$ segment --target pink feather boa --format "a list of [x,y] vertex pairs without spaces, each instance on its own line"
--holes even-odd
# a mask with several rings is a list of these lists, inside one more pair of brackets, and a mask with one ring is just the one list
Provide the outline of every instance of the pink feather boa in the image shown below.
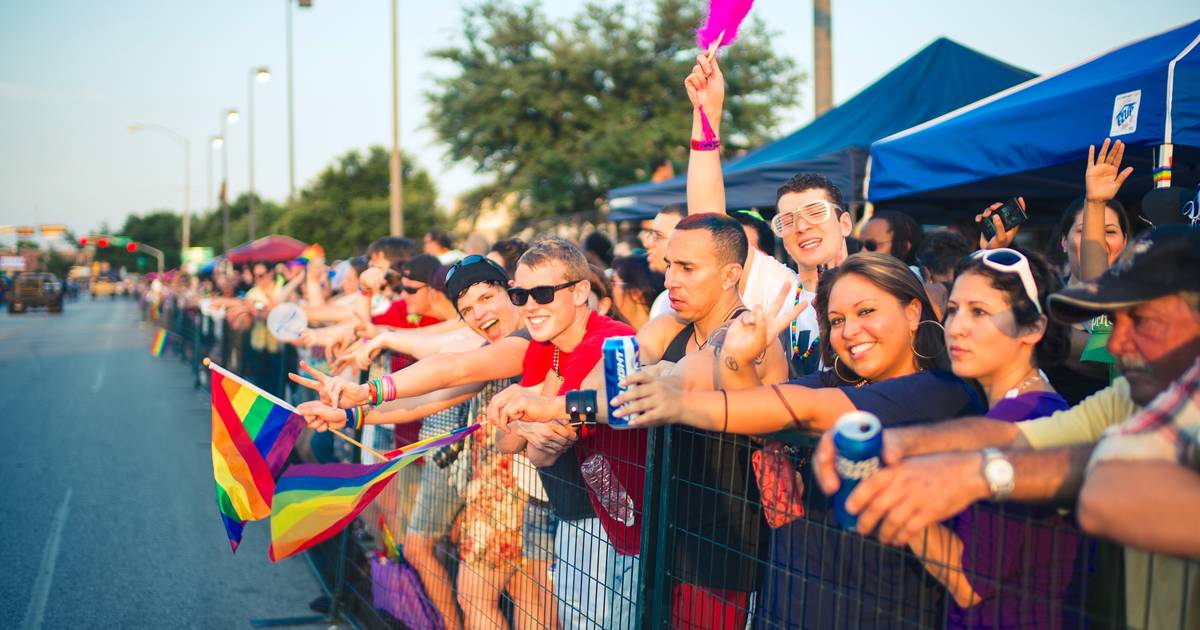
[[724,36],[721,41],[721,47],[727,46],[735,41],[738,33],[738,29],[750,10],[753,0],[710,0],[709,12],[706,20],[696,33],[696,42],[701,49],[707,49],[724,30]]

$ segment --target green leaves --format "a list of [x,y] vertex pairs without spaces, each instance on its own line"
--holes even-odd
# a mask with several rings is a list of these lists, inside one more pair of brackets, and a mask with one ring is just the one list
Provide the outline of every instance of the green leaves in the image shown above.
[[[686,162],[691,110],[682,84],[700,51],[694,49],[693,34],[701,16],[699,3],[676,0],[657,0],[645,16],[624,4],[589,4],[567,22],[549,23],[538,4],[518,6],[505,2],[487,2],[465,8],[461,41],[431,55],[454,66],[454,74],[436,80],[435,89],[426,95],[431,105],[429,125],[445,144],[451,160],[471,163],[477,172],[494,175],[498,188],[520,192],[527,218],[597,209],[609,188],[648,179],[654,168],[669,158],[680,172]],[[722,54],[731,96],[725,107],[723,150],[732,154],[772,139],[780,114],[797,103],[803,78],[792,60],[775,56],[770,46],[770,34],[762,23],[753,19],[735,45]]]

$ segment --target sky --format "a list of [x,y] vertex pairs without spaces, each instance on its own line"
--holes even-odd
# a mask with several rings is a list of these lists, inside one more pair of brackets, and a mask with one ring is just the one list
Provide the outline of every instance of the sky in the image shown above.
[[[212,156],[214,198],[220,171],[219,154],[209,152],[207,139],[218,132],[223,109],[241,109],[242,119],[228,128],[230,197],[248,189],[246,111],[251,67],[269,66],[273,78],[255,86],[255,184],[260,196],[283,202],[288,192],[286,56],[285,21],[290,0],[209,0],[202,2],[147,0],[3,0],[0,4],[0,225],[64,223],[77,233],[122,223],[127,214],[183,207],[184,150],[169,137],[148,131],[129,133],[130,123],[162,125],[191,140],[190,201],[194,212],[208,207],[207,157]],[[1193,0],[1160,0],[1132,3],[1109,0],[1011,0],[1006,2],[833,0],[834,104],[842,102],[941,35],[1035,73],[1049,72],[1200,16]],[[347,150],[391,142],[390,2],[386,0],[313,0],[313,8],[293,8],[296,179],[298,189]],[[435,177],[443,207],[449,207],[454,196],[488,180],[466,164],[452,164],[426,124],[425,93],[453,68],[427,58],[427,52],[459,40],[463,1],[400,2],[401,144]],[[812,2],[808,0],[757,0],[752,11],[777,32],[777,51],[812,73]],[[812,85],[801,85],[805,105],[784,114],[780,136],[812,121]],[[583,0],[552,0],[542,4],[551,19],[566,19],[584,6]],[[632,6],[648,6],[648,0],[629,0]]]

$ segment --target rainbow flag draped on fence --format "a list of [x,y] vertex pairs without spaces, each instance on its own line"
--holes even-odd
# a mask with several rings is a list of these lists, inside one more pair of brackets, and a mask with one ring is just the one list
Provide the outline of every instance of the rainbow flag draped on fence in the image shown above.
[[387,485],[400,470],[429,452],[464,438],[479,428],[477,423],[387,453],[392,459],[372,465],[344,464],[303,464],[290,466],[277,481],[271,509],[271,526],[272,542],[268,553],[272,561],[278,561],[303,551],[335,535],[354,519]]
[[150,347],[150,355],[157,357],[161,357],[164,353],[167,346],[169,334],[165,328],[157,328]]
[[305,423],[292,407],[220,367],[210,363],[212,382],[212,455],[217,504],[233,551],[237,549],[246,521],[263,519],[271,514],[271,503],[276,484],[276,479]]

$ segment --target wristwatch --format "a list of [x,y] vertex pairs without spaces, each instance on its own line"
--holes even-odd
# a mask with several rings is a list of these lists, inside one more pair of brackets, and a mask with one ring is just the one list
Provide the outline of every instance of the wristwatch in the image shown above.
[[982,474],[988,486],[993,501],[1002,501],[1010,495],[1014,488],[1014,470],[1012,464],[1000,450],[993,448],[985,448],[983,452]]

